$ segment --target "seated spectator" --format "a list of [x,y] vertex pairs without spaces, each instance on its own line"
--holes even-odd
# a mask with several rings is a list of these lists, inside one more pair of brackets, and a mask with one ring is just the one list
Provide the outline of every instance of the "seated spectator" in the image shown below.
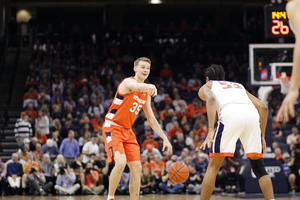
[[30,87],[28,90],[28,92],[26,92],[23,96],[23,100],[30,99],[38,100],[38,94],[35,90],[34,87]]
[[90,161],[88,162],[92,163],[93,167],[94,170],[98,171],[99,177],[98,184],[104,184],[106,189],[107,187],[108,189],[108,178],[107,174],[108,168],[107,160],[103,155],[102,157],[100,153],[98,157],[96,155],[92,153],[90,156]]
[[208,164],[208,155],[204,153],[200,152],[199,152],[196,158],[192,159],[192,163],[195,165],[197,172],[198,172],[202,175],[203,175],[207,172],[206,171]]
[[60,135],[61,134],[57,131],[53,132],[52,135],[53,145],[55,145],[59,148],[63,139]]
[[36,149],[33,153],[34,159],[35,160],[39,162],[41,161],[42,157],[42,147],[40,143],[37,143],[36,145]]
[[104,186],[102,185],[98,185],[98,182],[99,176],[97,171],[93,169],[93,164],[89,162],[86,165],[85,171],[81,173],[82,195],[83,194],[91,194],[98,195],[104,191]]
[[168,132],[168,138],[170,139],[174,137],[175,136],[177,135],[175,135],[176,131],[182,133],[183,133],[183,131],[179,126],[179,124],[177,120],[173,120],[172,122],[173,126],[173,128],[171,128]]
[[[90,96],[90,99],[92,102],[98,98],[102,100],[104,99],[104,97],[100,92],[98,88],[99,87],[95,87],[94,86],[93,91]],[[102,105],[103,113],[104,111],[103,107]]]
[[183,162],[186,157],[189,156],[190,152],[188,148],[183,148],[183,149],[180,154],[180,156],[178,156],[177,161],[182,162]]
[[37,137],[33,137],[30,139],[29,146],[29,151],[33,152],[34,151],[36,150],[36,144],[39,143],[38,138]]
[[38,116],[36,110],[34,108],[33,104],[30,102],[29,102],[26,110],[24,111],[25,115],[29,116],[28,117],[28,120],[32,122],[36,121],[35,120]]
[[24,109],[27,108],[28,104],[31,103],[33,104],[34,108],[37,108],[38,104],[38,94],[34,89],[33,87],[30,87],[28,91],[29,92],[26,92],[23,96],[23,107]]
[[154,194],[156,190],[156,188],[154,186],[154,178],[151,174],[149,169],[146,167],[144,167],[143,169],[142,167],[141,184],[140,188],[141,194]]
[[76,103],[73,98],[72,95],[68,95],[66,100],[64,102],[64,110],[67,110],[69,106],[73,106],[71,107],[76,108]]
[[158,149],[159,147],[158,142],[154,140],[154,135],[150,134],[152,135],[148,135],[146,139],[142,144],[142,148],[144,151],[148,143],[149,144],[153,146],[153,147]]
[[153,145],[149,144],[147,146],[146,144],[146,149],[143,151],[141,155],[143,156],[147,155],[151,153],[158,156],[161,160],[162,159],[162,155],[160,151],[152,146]]
[[27,160],[25,164],[23,165],[23,169],[22,184],[23,194],[25,194],[26,184],[28,182],[24,182],[27,180],[27,176],[29,175],[31,168],[35,167],[38,172],[41,172],[41,168],[39,163],[36,161],[35,161],[32,153],[29,153],[27,156]]
[[101,130],[103,122],[104,122],[103,118],[101,117],[99,113],[95,113],[93,118],[91,118],[90,123],[92,124],[93,130],[94,131],[100,132],[99,131]]
[[[168,96],[165,92],[165,89],[162,87],[161,86],[158,90],[157,94],[154,98],[153,100],[154,102],[157,106],[158,108],[161,103],[162,102],[167,98],[165,97],[169,97]],[[162,110],[162,107],[160,106],[159,110]]]
[[[79,137],[78,142],[80,149],[81,151],[83,147],[88,141],[92,140],[91,139],[91,135],[92,135],[90,131],[87,129],[82,130],[84,131],[82,135],[82,136]],[[87,128],[88,126],[88,124],[85,124],[84,128]]]
[[36,132],[35,138],[37,138],[39,144],[43,145],[46,144],[47,138],[47,136],[43,134],[41,130],[39,129],[37,129]]
[[286,151],[283,155],[283,159],[282,168],[286,177],[288,177],[291,172],[291,167],[293,163],[291,162],[291,158],[289,153],[287,152]]
[[77,105],[75,110],[78,118],[81,118],[83,114],[83,113],[87,113],[88,112],[88,108],[89,108],[85,103],[84,99],[82,98],[81,97],[78,101],[78,105]]
[[98,104],[97,100],[95,98],[93,101],[92,99],[92,104],[89,106],[88,111],[89,112],[87,112],[90,118],[94,118],[96,113],[100,116],[99,117],[104,114],[105,111],[103,106],[102,104]]
[[62,127],[60,120],[57,118],[56,117],[53,121],[53,122],[50,127],[50,132],[52,133],[56,131],[60,132]]
[[281,130],[281,125],[280,123],[276,121],[276,117],[275,115],[272,119],[272,126],[271,124],[272,130],[271,129],[272,133],[272,136],[276,138],[278,137],[282,137],[283,135],[282,128]]
[[51,161],[54,161],[59,153],[59,151],[57,145],[54,145],[53,139],[47,139],[46,145],[45,143],[42,147],[42,155],[47,154],[49,155]]
[[6,179],[6,168],[5,163],[2,162],[2,158],[0,156],[0,183],[1,191],[1,195],[4,196],[6,195],[7,186]]
[[300,144],[296,144],[292,150],[291,153],[291,159],[289,164],[291,169],[291,171],[289,175],[288,176],[288,180],[290,188],[289,188],[292,193],[298,191],[300,183],[300,175],[299,173],[300,169],[300,164],[299,166],[300,160]]
[[[21,149],[19,149],[20,154],[20,158],[23,160],[27,161],[27,157],[29,153],[30,155],[30,150],[29,143],[24,143],[24,144]],[[27,142],[26,140],[23,141]]]
[[12,156],[12,162],[8,163],[6,167],[7,171],[7,179],[12,191],[12,193],[13,195],[18,194],[20,189],[21,183],[21,178],[23,174],[23,167],[21,163],[19,162],[19,158],[17,154],[15,153],[13,153]]
[[54,164],[55,163],[51,162],[49,154],[45,153],[47,154],[43,154],[42,161],[40,164],[42,173],[44,174],[46,181],[47,182],[52,182],[52,184],[55,180],[54,171],[55,173]]
[[40,91],[38,94],[38,99],[40,102],[41,97],[42,99],[43,97],[45,104],[49,105],[50,101],[51,101],[51,97],[47,91],[46,88],[42,87],[39,91]]
[[76,113],[73,106],[71,105],[70,104],[64,112],[63,111],[63,116],[62,120],[65,121],[66,121],[66,120],[71,118],[73,120],[78,120]]
[[53,88],[52,86],[53,92],[53,94],[51,98],[51,102],[52,106],[53,104],[58,105],[62,110],[63,108],[64,97],[62,96],[63,90],[63,88]]
[[66,167],[67,165],[67,164],[63,155],[59,154],[54,162],[54,173],[55,177],[57,176],[61,167]]
[[276,161],[280,161],[278,162],[283,163],[283,155],[281,150],[279,147],[274,150],[275,156]]
[[170,159],[166,162],[165,169],[166,173],[168,171],[170,166],[177,161],[177,157],[179,156],[176,155],[172,155]]
[[299,137],[300,136],[298,132],[298,128],[295,126],[293,127],[292,128],[292,133],[287,136],[286,141],[287,144],[290,145],[290,149],[293,149],[295,144],[297,143],[297,140]]
[[189,177],[185,183],[187,185],[187,189],[186,190],[188,194],[200,194],[201,190],[201,186],[203,178],[203,175],[199,174],[201,173],[198,173],[194,164],[190,164],[189,166],[188,164],[189,172]]
[[69,113],[67,116],[67,118],[62,120],[64,124],[64,125],[61,130],[60,135],[61,133],[62,138],[64,138],[64,139],[68,137],[68,134],[70,130],[73,130],[74,126],[75,126],[73,122],[77,122],[74,120],[73,121],[72,115]]
[[51,118],[54,119],[60,119],[60,121],[63,117],[62,110],[61,112],[61,107],[57,105],[52,105],[52,111]]
[[59,169],[59,172],[56,180],[56,184],[54,187],[56,191],[60,194],[64,194],[73,195],[79,188],[80,190],[80,184],[78,183],[74,184],[76,180],[76,177],[74,173],[70,171],[70,167],[68,166],[64,167],[60,167]]
[[166,193],[172,194],[179,193],[179,194],[182,193],[182,189],[184,188],[184,184],[183,183],[179,184],[174,183],[169,179],[168,174],[166,174],[162,176],[161,181],[163,181],[159,183],[158,186],[161,191],[161,192]]
[[117,188],[117,193],[120,194],[128,194],[129,190],[129,184],[130,178],[130,174],[125,172],[122,172],[121,179],[120,178],[119,186]]
[[165,162],[163,161],[162,160],[158,155],[154,155],[153,157],[153,161],[151,161],[149,165],[150,167],[151,174],[154,178],[155,182],[155,187],[157,187],[159,182],[161,182],[162,177],[165,171]]
[[186,116],[191,120],[195,118],[195,114],[198,113],[199,113],[200,116],[204,116],[203,115],[206,111],[206,110],[205,106],[201,105],[202,100],[201,102],[198,98],[195,98],[192,102],[191,104],[188,104],[186,112]]
[[53,183],[51,182],[46,182],[46,180],[44,174],[39,172],[35,167],[32,167],[29,172],[28,176],[25,178],[28,179],[23,181],[26,183],[28,183],[29,187],[29,194],[32,195],[36,195],[38,194],[43,195],[47,195],[48,192],[50,192],[50,190],[53,185]]
[[[35,120],[35,124],[36,130],[40,130],[42,134],[46,136],[47,138],[51,137],[48,135],[50,134],[49,125],[49,120],[48,116],[44,113],[42,112],[44,111],[40,110],[38,112],[38,116]],[[46,143],[42,143],[40,144],[44,144]]]
[[237,192],[245,192],[245,179],[244,175],[240,174],[239,172],[241,165],[241,164],[238,158],[234,157],[225,157],[224,162],[224,172],[220,177],[221,188],[223,192],[228,192],[232,192],[231,189],[228,191],[225,187],[228,182],[233,183],[238,182],[239,186],[238,185],[239,191]]
[[74,161],[70,163],[70,171],[74,173],[76,177],[76,183],[81,183],[81,174],[84,170],[86,166],[85,162],[84,164],[83,161],[83,156],[82,154],[78,154],[76,160],[74,160]]
[[173,151],[176,155],[180,155],[181,152],[186,146],[183,133],[177,131],[175,132],[176,136],[176,139],[173,139],[172,144],[173,142],[172,146],[173,144]]

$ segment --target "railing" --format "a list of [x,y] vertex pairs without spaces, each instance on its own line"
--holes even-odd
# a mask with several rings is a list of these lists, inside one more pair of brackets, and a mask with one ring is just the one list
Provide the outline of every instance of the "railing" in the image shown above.
[[[7,37],[5,33],[0,44],[0,74],[3,74],[3,72],[5,64],[5,60],[7,53]],[[0,105],[1,106],[3,106],[3,110],[0,116],[0,137],[1,139],[4,134],[5,117],[7,113],[5,107],[5,105]],[[1,75],[0,77],[0,82],[1,80]]]
[[[9,86],[7,94],[3,94],[1,95],[6,95],[6,97],[4,105],[2,105],[3,109],[3,110],[0,117],[0,130],[1,128],[0,138],[3,138],[4,134],[4,129],[6,124],[8,120],[8,112],[12,94],[13,90],[14,83],[16,75],[16,73],[12,73],[10,79]],[[6,52],[2,55],[1,56],[1,72],[3,72],[3,67],[4,69],[6,55],[7,47],[7,39],[4,40],[5,44],[1,44],[1,52]],[[17,46],[17,50],[15,56],[13,68],[13,72],[16,72],[18,67],[20,52],[20,41],[18,37]]]

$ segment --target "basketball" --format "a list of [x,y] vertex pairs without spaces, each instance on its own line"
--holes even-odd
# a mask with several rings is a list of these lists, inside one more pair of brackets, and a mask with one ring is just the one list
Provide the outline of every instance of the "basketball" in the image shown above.
[[175,183],[182,183],[186,181],[188,179],[189,175],[189,170],[187,166],[184,163],[180,162],[176,162],[172,164],[168,170],[168,176],[171,181]]

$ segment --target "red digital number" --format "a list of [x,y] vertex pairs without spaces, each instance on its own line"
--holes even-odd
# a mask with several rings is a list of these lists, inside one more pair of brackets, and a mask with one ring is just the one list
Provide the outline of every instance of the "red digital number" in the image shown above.
[[222,84],[222,89],[230,89],[231,88],[242,89],[242,88],[239,84],[235,83],[220,81],[219,82],[221,86]]
[[273,24],[276,24],[272,26],[271,31],[273,35],[285,35],[289,34],[290,31],[288,26],[283,24],[283,21],[277,20],[272,20]]

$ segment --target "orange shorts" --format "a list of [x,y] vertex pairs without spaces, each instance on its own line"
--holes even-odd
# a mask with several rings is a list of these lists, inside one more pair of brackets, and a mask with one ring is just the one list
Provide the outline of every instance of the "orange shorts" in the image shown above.
[[102,134],[107,154],[108,162],[109,163],[113,162],[114,157],[114,153],[118,150],[120,154],[125,154],[126,156],[127,162],[136,161],[140,161],[140,147],[138,143],[137,144],[136,136],[132,129],[128,129],[121,127],[120,127],[106,123],[104,123],[103,126],[102,130]]

